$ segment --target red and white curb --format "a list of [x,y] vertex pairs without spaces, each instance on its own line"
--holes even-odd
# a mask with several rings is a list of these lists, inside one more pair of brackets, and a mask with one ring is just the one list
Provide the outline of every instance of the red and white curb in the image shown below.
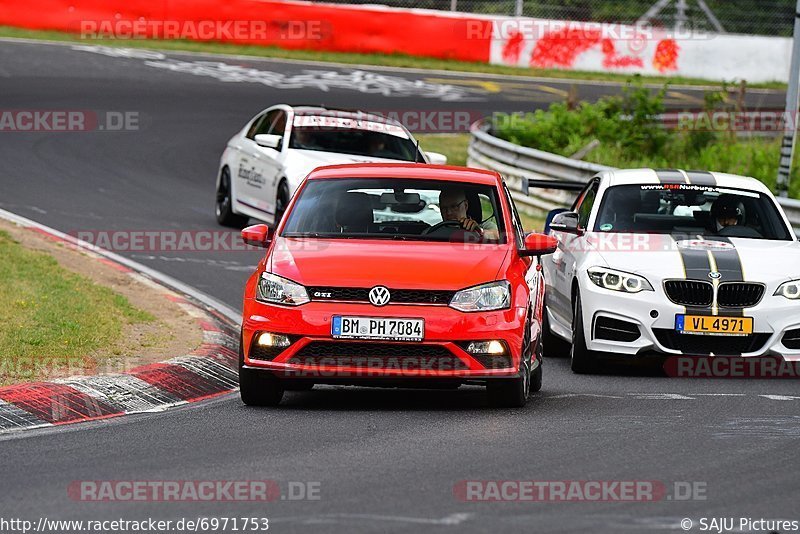
[[175,279],[128,259],[10,212],[0,210],[0,217],[26,229],[40,233],[50,239],[72,246],[97,259],[156,289],[167,299],[174,301],[199,323],[203,332],[203,343],[192,352],[161,362],[137,367],[123,374],[72,377],[45,382],[38,382],[0,387],[0,434],[36,428],[122,416],[128,414],[161,411],[169,408],[226,394],[238,388],[238,362],[239,314],[224,304]]

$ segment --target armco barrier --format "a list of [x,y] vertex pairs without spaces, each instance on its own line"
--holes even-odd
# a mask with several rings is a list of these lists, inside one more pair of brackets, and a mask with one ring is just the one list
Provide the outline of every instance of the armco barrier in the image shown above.
[[[497,171],[503,176],[511,191],[515,201],[535,212],[541,213],[569,205],[576,195],[556,189],[532,188],[527,196],[522,191],[523,180],[566,182],[586,182],[593,176],[601,171],[614,169],[607,166],[576,160],[543,151],[520,146],[498,138],[489,133],[489,125],[487,121],[479,121],[472,125],[470,143],[468,149],[468,166]],[[784,198],[777,198],[794,228],[800,229],[800,200]]]

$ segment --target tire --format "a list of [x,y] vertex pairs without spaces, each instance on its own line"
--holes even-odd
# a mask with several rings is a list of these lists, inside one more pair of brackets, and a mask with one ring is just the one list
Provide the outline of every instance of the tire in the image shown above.
[[284,179],[279,186],[276,198],[276,205],[274,223],[274,228],[277,228],[284,214],[290,199],[290,195],[287,183]]
[[569,343],[553,333],[550,327],[550,322],[545,302],[545,307],[543,307],[542,330],[542,339],[544,356],[548,358],[565,358],[569,356],[570,352]]
[[216,194],[215,211],[217,222],[221,225],[241,229],[247,224],[249,217],[236,214],[232,211],[231,176],[228,167],[224,167],[221,172],[220,181]]
[[540,391],[542,387],[543,371],[543,352],[542,354],[543,346],[540,341],[537,348],[537,357],[539,364],[535,370],[531,372],[530,387],[530,393],[536,393]]
[[[493,379],[487,382],[487,394],[490,406],[497,408],[523,408],[527,402],[532,389],[532,379],[537,378],[531,374],[531,363],[532,353],[530,334],[530,325],[526,323],[525,332],[523,338],[522,357],[520,361],[519,376],[512,378]],[[538,370],[539,389],[541,387],[541,366]]]
[[288,379],[283,381],[283,387],[285,391],[310,391],[315,385],[313,381],[301,379]]
[[239,374],[240,396],[243,403],[249,406],[268,406],[273,407],[279,405],[284,394],[284,388],[279,378],[270,373],[265,371],[258,371],[244,368],[244,359],[242,343],[240,337],[239,360]]
[[590,374],[596,372],[598,367],[596,354],[587,349],[584,331],[581,296],[577,292],[573,305],[573,323],[572,346],[570,354],[571,364],[571,370],[577,374]]

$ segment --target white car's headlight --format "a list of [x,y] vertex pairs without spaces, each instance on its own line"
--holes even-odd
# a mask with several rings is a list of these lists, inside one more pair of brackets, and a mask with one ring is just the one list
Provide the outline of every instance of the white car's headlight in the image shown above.
[[285,278],[276,275],[271,273],[263,272],[257,285],[256,294],[256,300],[267,303],[272,303],[295,306],[307,303],[310,300],[306,291],[303,286]]
[[795,300],[800,300],[800,280],[795,280],[793,281],[785,282],[778,288],[774,294],[776,296],[782,296],[788,299]]
[[511,299],[510,285],[508,281],[503,280],[489,283],[465,289],[457,292],[451,300],[450,306],[460,311],[468,312],[479,311],[488,311],[509,308]]
[[633,274],[602,267],[591,267],[588,271],[589,276],[593,283],[598,286],[605,289],[629,293],[638,293],[642,291],[653,291],[653,288],[647,279]]

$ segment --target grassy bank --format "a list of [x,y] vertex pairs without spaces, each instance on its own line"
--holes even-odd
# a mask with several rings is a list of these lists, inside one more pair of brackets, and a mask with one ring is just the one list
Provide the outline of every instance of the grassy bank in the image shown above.
[[[625,83],[631,75],[621,74],[529,68],[521,68],[473,62],[424,58],[400,54],[366,54],[284,49],[273,47],[252,46],[210,42],[200,42],[181,40],[151,40],[81,39],[78,34],[55,31],[30,30],[0,25],[0,37],[50,40],[72,42],[88,45],[94,45],[224,54],[243,55],[261,57],[393,67],[442,70],[473,73],[596,81]],[[679,77],[650,76],[642,78],[644,82],[661,86],[667,79],[674,85],[716,85],[714,81]],[[787,84],[777,82],[750,85],[754,88],[785,89]]]
[[129,325],[154,321],[154,317],[133,307],[124,297],[81,276],[64,271],[51,255],[25,248],[4,231],[0,231],[0,384],[37,379],[73,370],[78,371],[82,366],[102,364],[97,355],[104,354],[109,358],[115,356],[110,348],[121,338],[124,328]]

